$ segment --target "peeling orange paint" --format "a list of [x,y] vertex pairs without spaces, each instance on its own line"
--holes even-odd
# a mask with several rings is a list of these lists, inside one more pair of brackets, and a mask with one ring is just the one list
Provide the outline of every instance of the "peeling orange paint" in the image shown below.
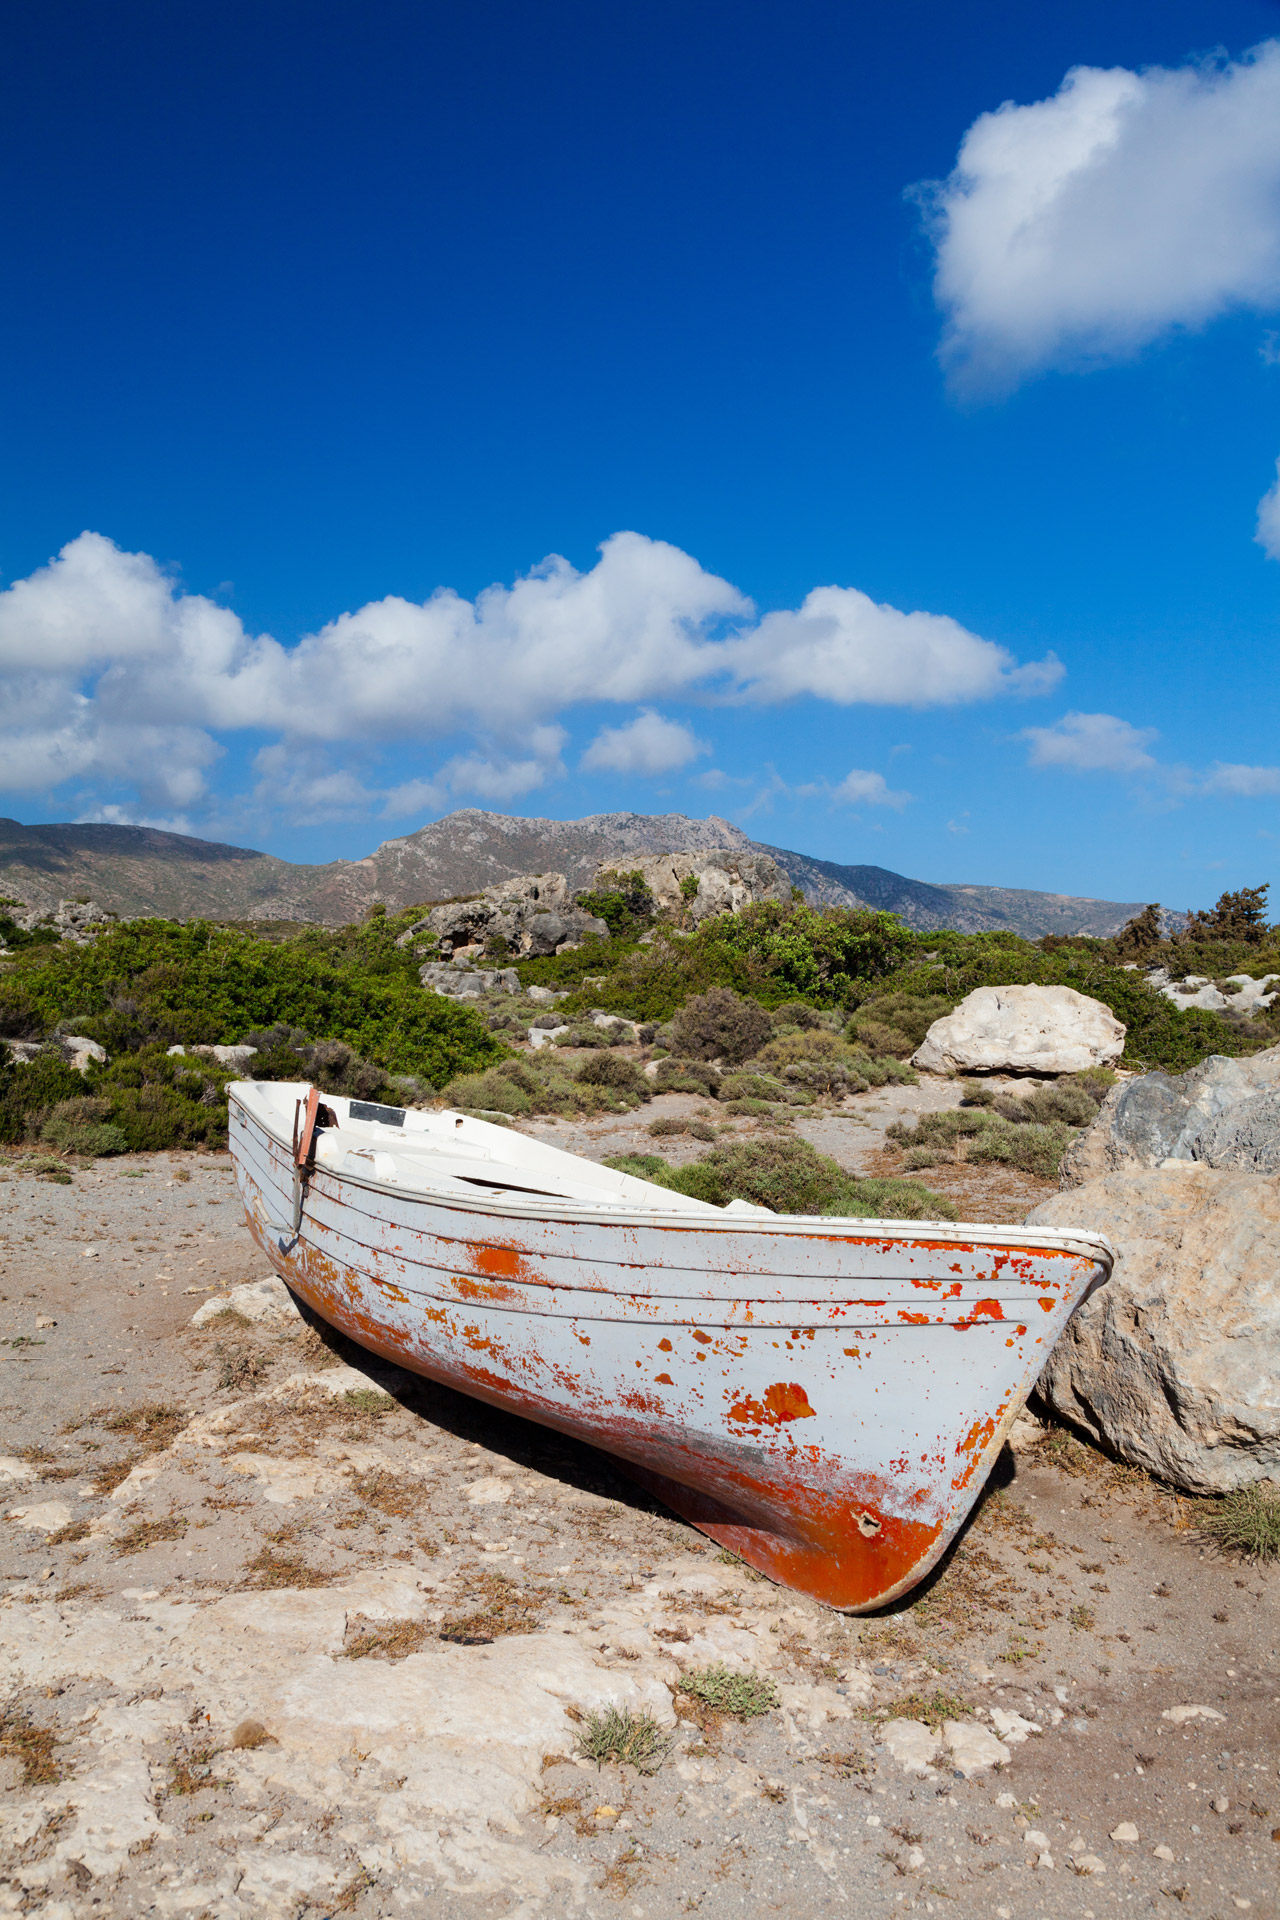
[[674,1382],[669,1374],[661,1373],[655,1377],[655,1382],[662,1385],[673,1386]]
[[762,1402],[749,1395],[741,1399],[730,1408],[728,1417],[737,1423],[775,1427],[800,1419],[816,1417],[815,1410],[810,1404],[806,1392],[800,1384],[779,1382],[767,1387]]

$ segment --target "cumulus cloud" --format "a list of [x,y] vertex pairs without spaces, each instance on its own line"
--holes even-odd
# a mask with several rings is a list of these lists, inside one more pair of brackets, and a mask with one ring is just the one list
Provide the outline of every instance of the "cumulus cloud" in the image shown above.
[[655,775],[677,771],[710,750],[688,727],[668,719],[651,709],[646,709],[628,724],[615,728],[603,728],[587,748],[579,764],[584,771],[611,771],[627,774]]
[[887,806],[899,810],[910,802],[912,797],[909,792],[889,789],[883,775],[877,772],[854,768],[839,783],[832,785],[826,782],[810,784],[796,788],[796,792],[802,796],[822,794],[835,804],[854,805]]
[[1262,797],[1280,794],[1280,766],[1257,766],[1216,762],[1208,771],[1202,783],[1206,792],[1244,797]]
[[1280,461],[1277,461],[1277,480],[1259,502],[1255,538],[1271,558],[1280,560]]
[[1123,358],[1175,326],[1197,327],[1234,308],[1269,309],[1280,300],[1280,42],[1272,40],[1237,62],[1197,62],[1175,69],[1075,68],[1050,99],[984,113],[965,134],[950,178],[920,190],[936,251],[935,297],[947,316],[942,356],[962,385],[1008,387],[1037,369]]
[[1026,728],[1021,735],[1030,745],[1029,763],[1035,766],[1057,766],[1081,772],[1139,773],[1155,770],[1157,763],[1146,747],[1157,737],[1154,729],[1138,728],[1111,714],[1070,712],[1049,727]]
[[[796,610],[757,617],[745,594],[672,545],[633,533],[614,534],[585,573],[555,555],[511,586],[491,586],[471,601],[443,588],[421,604],[390,596],[343,615],[291,646],[248,632],[234,612],[179,586],[149,555],[124,553],[101,534],[84,533],[45,566],[0,593],[0,665],[7,691],[0,729],[0,784],[12,790],[51,791],[70,779],[128,782],[146,805],[185,809],[201,800],[224,735],[254,733],[289,747],[288,764],[259,767],[258,798],[318,819],[384,802],[395,811],[443,804],[464,794],[507,801],[562,773],[563,714],[588,702],[642,707],[636,719],[601,732],[583,759],[587,770],[670,772],[704,750],[695,735],[646,704],[663,696],[774,704],[798,698],[927,707],[1044,691],[1061,675],[1054,658],[1030,666],[946,616],[881,606],[853,588],[823,587]],[[443,764],[386,792],[370,786],[368,772],[334,771],[326,752],[360,764],[406,743],[447,754]]]

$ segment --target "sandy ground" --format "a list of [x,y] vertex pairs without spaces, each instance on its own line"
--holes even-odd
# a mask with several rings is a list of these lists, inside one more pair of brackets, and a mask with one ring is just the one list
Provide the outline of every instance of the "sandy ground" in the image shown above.
[[[119,1915],[594,1916],[938,1913],[959,1920],[1107,1920],[1119,1913],[1276,1914],[1280,1871],[1280,1581],[1205,1551],[1179,1502],[1057,1436],[1022,1430],[960,1542],[926,1587],[876,1618],[844,1618],[753,1576],[630,1487],[604,1456],[391,1369],[306,1322],[275,1282],[194,1328],[193,1312],[264,1273],[241,1221],[226,1157],[166,1155],[99,1163],[66,1186],[0,1170],[0,1668],[0,1910],[68,1920]],[[803,1118],[799,1129],[855,1169],[873,1166],[888,1119],[945,1089],[873,1092],[856,1113]],[[650,1713],[668,1750],[652,1774],[583,1759],[578,1742],[610,1704]],[[770,1678],[779,1704],[746,1722],[707,1714],[680,1688],[681,1674],[720,1661]],[[633,1120],[531,1129],[595,1155],[644,1147],[653,1112],[695,1111],[703,1103],[671,1095]],[[1011,1211],[1043,1189],[1002,1176]],[[680,1136],[656,1143],[674,1158],[705,1150]],[[924,1723],[961,1727],[948,1750]]]

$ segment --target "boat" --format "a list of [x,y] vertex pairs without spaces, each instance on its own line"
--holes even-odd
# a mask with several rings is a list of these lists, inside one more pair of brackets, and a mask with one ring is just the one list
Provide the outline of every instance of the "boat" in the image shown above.
[[234,1082],[229,1088],[231,1154],[250,1232],[280,1278],[324,1321],[397,1366],[592,1444],[696,1528],[771,1579],[850,1613],[879,1608],[922,1581],[961,1527],[1054,1343],[1083,1300],[1108,1277],[1114,1256],[1105,1238],[1089,1231],[782,1215],[737,1200],[720,1209],[462,1112],[407,1110],[328,1094],[303,1083]]

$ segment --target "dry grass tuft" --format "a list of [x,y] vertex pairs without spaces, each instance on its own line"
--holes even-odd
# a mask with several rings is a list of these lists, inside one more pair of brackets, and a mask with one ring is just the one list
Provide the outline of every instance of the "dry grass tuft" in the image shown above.
[[153,1545],[183,1538],[188,1528],[187,1520],[175,1512],[166,1516],[138,1521],[129,1529],[116,1537],[113,1543],[116,1555],[126,1555],[142,1551]]
[[371,1657],[391,1661],[400,1660],[420,1651],[429,1636],[430,1629],[425,1622],[408,1619],[374,1621],[363,1615],[355,1615],[349,1620],[343,1658],[354,1659]]
[[502,1574],[480,1571],[471,1576],[467,1584],[466,1598],[476,1603],[471,1609],[446,1619],[438,1630],[440,1639],[463,1645],[487,1644],[499,1636],[534,1632],[540,1624],[539,1606],[544,1596],[540,1592],[520,1589]]
[[379,1468],[355,1477],[352,1484],[355,1493],[364,1504],[375,1508],[389,1517],[402,1518],[415,1513],[425,1497],[426,1489],[421,1481],[400,1476]]
[[972,1704],[960,1696],[939,1689],[929,1693],[914,1691],[870,1711],[869,1717],[879,1722],[895,1719],[908,1719],[920,1721],[936,1730],[945,1720],[971,1717],[973,1712]]
[[271,1590],[318,1587],[329,1583],[334,1576],[330,1573],[311,1567],[298,1553],[286,1550],[296,1538],[296,1528],[287,1526],[268,1536],[267,1542],[246,1566],[245,1571],[250,1577],[247,1584],[259,1590]]
[[578,1737],[577,1750],[586,1759],[595,1761],[599,1768],[607,1760],[634,1767],[642,1774],[651,1775],[660,1768],[674,1743],[648,1712],[635,1714],[629,1708],[610,1707],[588,1713]]
[[0,1709],[0,1757],[17,1759],[23,1766],[23,1785],[28,1787],[55,1784],[64,1777],[64,1770],[58,1760],[56,1751],[61,1739],[51,1728],[38,1726],[24,1710],[13,1704]]
[[1219,1547],[1244,1558],[1260,1562],[1269,1562],[1280,1558],[1280,1486],[1263,1482],[1235,1490],[1210,1503],[1193,1524]]

